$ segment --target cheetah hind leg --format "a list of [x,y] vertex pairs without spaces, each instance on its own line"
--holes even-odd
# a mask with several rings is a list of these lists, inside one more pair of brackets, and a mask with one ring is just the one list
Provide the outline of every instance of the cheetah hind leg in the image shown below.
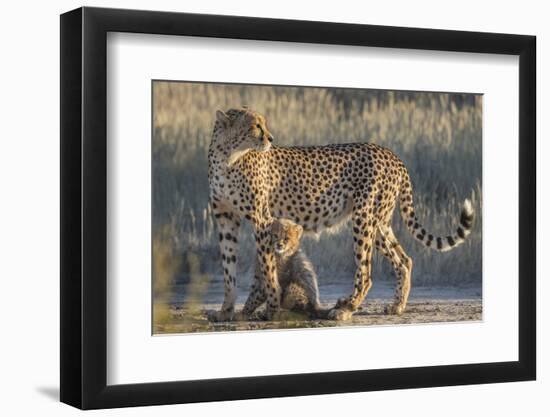
[[[375,242],[376,227],[368,223],[364,214],[369,212],[369,208],[372,204],[372,201],[367,201],[362,207],[354,209],[352,216],[354,244],[356,271],[354,281],[354,288],[352,294],[346,298],[339,299],[336,305],[328,314],[328,320],[345,321],[350,320],[365,298],[372,285],[371,273],[373,247]],[[358,198],[358,203],[361,203],[362,193]]]
[[379,239],[377,239],[377,247],[386,259],[388,259],[392,265],[397,279],[397,281],[393,303],[385,308],[385,314],[402,315],[406,308],[407,303],[411,287],[412,263],[412,259],[406,254],[396,238],[390,226],[384,226],[379,228]]
[[237,215],[218,206],[213,206],[214,216],[219,235],[219,242],[220,252],[222,256],[222,265],[224,273],[224,298],[222,306],[220,310],[216,312],[211,312],[208,316],[209,320],[216,322],[220,322],[231,321],[234,316],[235,304],[237,297],[236,278],[237,274],[236,265],[239,247],[238,240],[240,224],[240,220]]

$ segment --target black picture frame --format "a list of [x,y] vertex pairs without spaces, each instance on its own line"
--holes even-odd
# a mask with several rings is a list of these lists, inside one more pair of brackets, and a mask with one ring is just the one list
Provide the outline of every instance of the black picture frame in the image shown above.
[[[88,409],[336,393],[532,380],[536,378],[536,164],[536,38],[532,36],[287,20],[162,12],[93,8],[84,7],[61,15],[61,313],[61,401],[79,408]],[[121,32],[312,43],[515,55],[519,57],[519,316],[519,361],[506,362],[267,376],[120,385],[107,386],[107,283],[107,174],[106,49],[108,32]]]

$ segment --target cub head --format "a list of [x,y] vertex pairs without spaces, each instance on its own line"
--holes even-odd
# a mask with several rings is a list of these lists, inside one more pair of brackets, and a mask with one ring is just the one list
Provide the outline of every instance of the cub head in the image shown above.
[[274,250],[277,255],[283,257],[294,254],[299,248],[301,238],[303,230],[303,227],[287,219],[275,219],[271,226],[271,243]]
[[238,160],[243,155],[252,150],[262,152],[270,150],[273,137],[267,126],[267,122],[264,116],[250,109],[244,107],[239,109],[231,109],[226,112],[218,110],[216,113],[216,121],[214,129],[214,136],[221,140],[223,148],[228,152],[228,165],[230,166]]

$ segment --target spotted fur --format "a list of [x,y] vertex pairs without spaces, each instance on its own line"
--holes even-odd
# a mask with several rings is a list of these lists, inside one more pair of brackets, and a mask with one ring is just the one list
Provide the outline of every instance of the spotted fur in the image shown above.
[[317,276],[313,267],[306,255],[300,248],[300,242],[303,230],[301,226],[287,219],[275,219],[271,226],[271,243],[275,252],[278,280],[281,287],[281,306],[288,310],[309,312],[316,316],[320,309],[319,294]]
[[398,280],[394,302],[388,309],[389,313],[401,314],[405,309],[410,289],[412,262],[397,240],[391,227],[392,215],[398,199],[402,216],[413,236],[427,247],[443,252],[461,244],[471,231],[474,215],[470,202],[465,202],[456,232],[445,237],[435,236],[419,224],[414,207],[412,187],[408,172],[402,161],[389,150],[372,143],[359,143],[304,147],[275,147],[264,116],[246,107],[217,113],[212,140],[208,154],[209,168],[210,198],[219,232],[224,273],[225,295],[222,310],[216,315],[216,320],[230,320],[234,313],[238,231],[242,218],[252,222],[256,242],[258,273],[242,314],[249,315],[258,307],[258,300],[265,298],[268,317],[277,312],[281,303],[281,289],[278,281],[276,259],[270,243],[270,226],[274,217],[289,219],[302,226],[305,232],[315,232],[335,225],[350,218],[354,244],[353,248],[356,267],[353,290],[350,296],[340,299],[329,315],[329,319],[346,320],[360,306],[372,284],[371,276],[372,256],[375,247],[391,262]]

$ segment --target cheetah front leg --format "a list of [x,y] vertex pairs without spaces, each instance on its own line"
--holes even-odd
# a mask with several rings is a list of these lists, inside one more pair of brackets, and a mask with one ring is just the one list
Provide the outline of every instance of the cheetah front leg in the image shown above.
[[210,320],[215,321],[229,321],[233,319],[235,304],[237,296],[236,283],[236,276],[238,249],[238,237],[240,224],[240,220],[238,215],[219,206],[213,205],[213,211],[215,220],[219,234],[219,242],[222,260],[224,279],[224,300],[220,311],[215,312],[209,315]]
[[328,314],[329,319],[341,321],[345,320],[349,320],[362,303],[372,285],[371,273],[373,248],[376,230],[372,220],[367,220],[368,214],[372,212],[367,205],[360,208],[354,209],[352,217],[354,248],[356,271],[354,281],[354,288],[352,294],[348,297],[339,299],[336,305]]
[[249,295],[247,299],[243,309],[240,314],[240,318],[245,320],[251,317],[257,308],[265,302],[267,298],[263,283],[263,277],[260,270],[258,263],[256,263],[255,270],[254,278]]
[[[281,289],[278,282],[276,263],[275,256],[271,243],[270,230],[271,220],[255,222],[254,229],[257,251],[257,275],[261,278],[260,284],[264,291],[263,297],[266,302],[266,319],[271,320],[275,318],[279,312],[281,299]],[[251,301],[248,308],[252,308],[259,299],[255,302]]]

